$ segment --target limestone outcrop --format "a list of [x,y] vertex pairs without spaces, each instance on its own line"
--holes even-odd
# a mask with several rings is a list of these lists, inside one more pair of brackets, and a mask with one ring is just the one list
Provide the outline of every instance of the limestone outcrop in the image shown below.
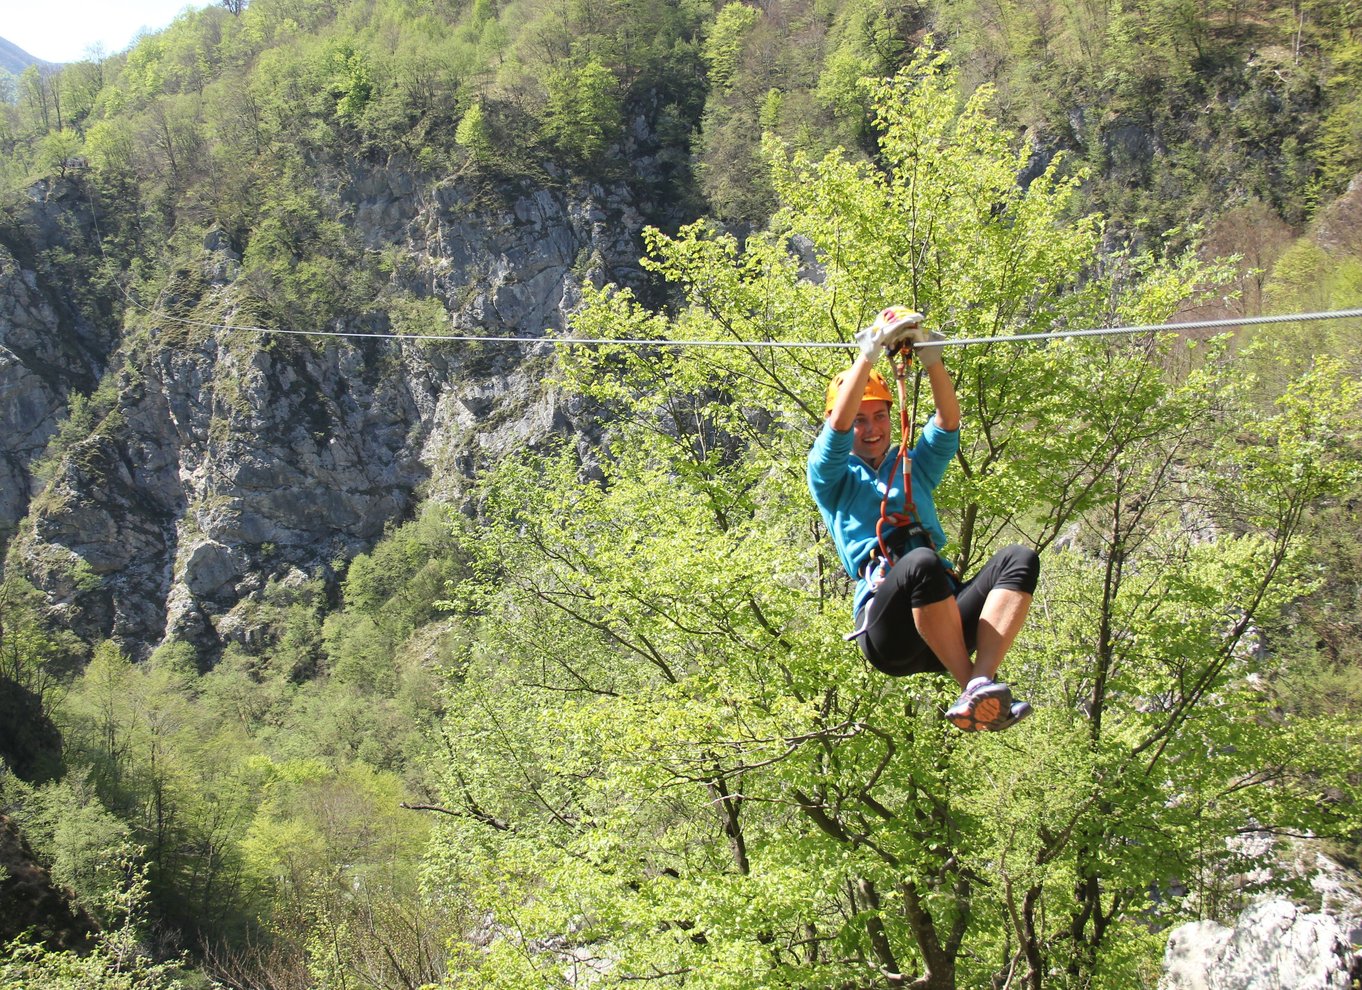
[[64,255],[96,250],[90,206],[69,183],[35,185],[12,227],[0,227],[0,545],[13,535],[39,485],[31,471],[68,411],[68,395],[92,393],[103,373],[117,337],[109,306],[101,307],[71,291],[71,276],[58,259]]
[[[0,256],[0,305],[8,351],[0,351],[0,409],[6,441],[3,509],[18,523],[9,562],[48,594],[56,615],[87,639],[111,636],[140,657],[168,638],[188,638],[212,655],[226,637],[249,637],[251,623],[237,608],[274,577],[320,573],[368,548],[423,495],[463,502],[479,469],[510,451],[556,434],[592,435],[590,412],[561,401],[541,381],[552,351],[547,345],[267,336],[256,331],[180,324],[161,314],[132,310],[99,391],[105,398],[87,434],[71,439],[39,492],[29,473],[65,414],[70,381],[41,379],[43,361],[16,346],[52,335],[55,291],[35,292],[35,276],[12,256]],[[399,169],[353,173],[341,194],[364,247],[402,254],[402,289],[412,297],[438,301],[446,318],[441,332],[464,336],[535,337],[564,331],[583,279],[640,285],[643,215],[627,189],[563,183],[475,192],[454,179],[423,189]],[[228,311],[241,260],[222,236],[209,235],[195,281],[202,300]],[[378,312],[329,328],[381,333],[396,328]],[[86,392],[98,362],[86,362]]]
[[[1356,874],[1326,855],[1315,841],[1303,839],[1282,844],[1268,832],[1246,832],[1233,839],[1231,845],[1261,865],[1241,878],[1244,890],[1275,891],[1259,894],[1229,927],[1214,921],[1200,921],[1182,925],[1169,935],[1160,990],[1348,990],[1362,977],[1362,895]],[[1307,908],[1281,893],[1288,890],[1310,902]]]
[[1170,936],[1165,953],[1165,971],[1159,990],[1349,990],[1362,972],[1362,958],[1340,920],[1330,915],[1305,911],[1289,901],[1274,898],[1251,906],[1242,913],[1232,929],[1208,920],[1180,926]]

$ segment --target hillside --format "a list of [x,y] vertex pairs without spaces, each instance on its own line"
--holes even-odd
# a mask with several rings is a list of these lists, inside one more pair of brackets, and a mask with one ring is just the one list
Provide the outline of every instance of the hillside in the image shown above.
[[[0,686],[9,685],[0,804],[52,878],[106,934],[84,972],[123,952],[149,988],[183,978],[153,965],[183,950],[227,985],[276,987],[661,983],[687,987],[1152,986],[1167,933],[1188,917],[1231,921],[1272,871],[1273,837],[1306,835],[1346,862],[1362,844],[1356,745],[1362,706],[1358,618],[1359,373],[1356,320],[1238,334],[949,349],[967,426],[938,500],[950,556],[969,572],[1011,542],[1041,551],[1043,585],[1005,671],[1037,713],[1005,736],[960,737],[937,717],[954,694],[945,678],[886,679],[843,643],[851,590],[803,478],[826,380],[851,353],[831,349],[891,300],[915,304],[950,338],[1344,307],[1362,301],[1362,58],[1347,4],[1096,5],[694,4],[253,0],[188,13],[127,53],[41,75],[0,113]],[[559,347],[565,337],[793,343],[797,348]],[[1258,828],[1268,837],[1249,852],[1225,839]]]
[[40,66],[50,65],[36,58],[4,38],[0,38],[0,70],[13,76],[20,76],[27,67],[34,65]]
[[[517,349],[426,346],[338,405],[334,391],[350,345],[318,351],[286,339],[262,356],[250,333],[208,333],[215,321],[294,329],[533,335],[565,328],[582,278],[644,288],[642,228],[651,222],[669,230],[710,210],[740,228],[763,222],[771,194],[756,139],[766,127],[812,154],[844,141],[859,155],[872,149],[856,73],[893,70],[932,26],[957,32],[963,81],[997,87],[996,112],[1025,127],[1026,176],[1057,160],[1066,173],[1086,169],[1081,208],[1107,212],[1109,244],[1179,250],[1200,230],[1229,252],[1252,210],[1266,210],[1278,232],[1251,223],[1265,241],[1251,261],[1267,271],[1309,213],[1342,191],[1362,144],[1335,127],[1355,100],[1329,7],[1289,37],[1275,20],[1207,14],[1194,49],[1159,47],[1159,32],[1181,37],[1187,26],[1156,21],[1138,42],[1108,23],[1097,40],[1060,32],[1042,38],[1046,57],[1013,64],[998,35],[958,33],[967,9],[944,6],[932,21],[791,6],[768,18],[738,5],[716,17],[638,3],[607,24],[581,12],[562,45],[557,26],[513,5],[452,15],[409,17],[400,4],[335,9],[321,2],[286,8],[269,3],[191,13],[126,56],[68,67],[10,114],[10,216],[1,243],[10,256],[11,349],[22,358],[8,370],[24,414],[7,438],[0,535],[16,534],[33,495],[41,495],[20,550],[25,574],[58,602],[65,620],[87,640],[112,635],[138,655],[181,636],[216,652],[233,608],[259,590],[253,574],[317,573],[369,546],[388,522],[412,511],[419,486],[454,495],[498,450],[462,452],[448,431],[461,418],[513,394],[519,418],[538,401],[516,379]],[[1085,82],[1082,50],[1101,41],[1118,68]],[[1065,79],[1072,104],[1037,96],[1050,79]],[[279,390],[301,382],[314,392],[298,409]],[[1156,70],[1143,56],[1158,51],[1159,99],[1141,97]],[[872,22],[893,42],[863,48]],[[769,59],[776,31],[799,40]],[[203,383],[232,381],[204,404]],[[335,493],[321,514],[310,491]],[[1297,43],[1290,66],[1275,41]],[[452,378],[464,395],[439,398]],[[37,200],[19,189],[46,181]],[[160,338],[182,345],[169,359]]]

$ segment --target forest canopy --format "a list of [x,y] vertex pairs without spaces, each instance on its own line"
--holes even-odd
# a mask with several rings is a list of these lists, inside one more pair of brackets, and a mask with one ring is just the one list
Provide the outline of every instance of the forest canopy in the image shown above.
[[[944,678],[884,679],[843,646],[848,590],[803,488],[802,459],[820,420],[821,383],[838,367],[759,347],[762,340],[836,340],[870,319],[866,299],[909,299],[958,334],[1025,332],[1097,320],[1158,321],[1224,274],[1188,259],[1131,258],[1093,281],[1099,226],[1065,220],[1075,185],[1048,172],[1020,191],[1012,181],[1019,163],[979,92],[957,112],[955,74],[929,56],[873,90],[886,169],[873,171],[837,155],[815,160],[770,145],[781,206],[770,232],[738,242],[702,224],[653,241],[653,265],[686,296],[676,317],[664,318],[609,289],[588,300],[578,326],[592,336],[749,340],[750,349],[582,352],[566,362],[567,383],[621,409],[601,480],[585,483],[574,452],[530,458],[489,478],[482,590],[470,581],[459,602],[484,621],[451,694],[444,725],[455,755],[442,776],[447,806],[464,810],[436,831],[438,871],[468,887],[499,923],[488,949],[462,957],[483,985],[508,987],[588,970],[602,983],[643,979],[701,987],[871,985],[1139,985],[1155,979],[1159,938],[1149,919],[1222,909],[1237,849],[1214,842],[1249,822],[1331,833],[1355,827],[1346,805],[1315,800],[1324,779],[1352,794],[1351,772],[1335,773],[1345,723],[1321,712],[1278,720],[1258,630],[1314,585],[1303,508],[1357,484],[1355,455],[1323,453],[1336,438],[1357,438],[1359,391],[1341,364],[1320,357],[1271,408],[1255,408],[1245,356],[1211,340],[1186,359],[1186,339],[969,348],[951,354],[952,371],[966,387],[967,431],[948,506],[953,553],[969,568],[1002,543],[1019,539],[1045,550],[1045,581],[1014,661],[1038,714],[1008,736],[963,738],[938,719],[955,686]],[[791,244],[812,243],[821,267],[813,282]],[[506,574],[500,560],[542,561]]]
[[[52,622],[44,596],[10,568],[0,589],[0,807],[101,936],[81,954],[36,930],[0,954],[0,986],[501,987],[651,984],[708,988],[1153,986],[1168,930],[1185,919],[1230,919],[1261,886],[1259,869],[1301,836],[1353,862],[1359,842],[1358,502],[1362,408],[1356,322],[1282,326],[1221,337],[1171,333],[946,348],[965,408],[962,449],[938,497],[952,556],[966,572],[1013,541],[1042,552],[1042,587],[1005,672],[1037,712],[1009,734],[963,737],[938,717],[955,692],[946,678],[884,678],[846,644],[851,591],[805,486],[804,459],[821,422],[823,388],[850,351],[762,345],[843,343],[889,302],[914,306],[948,338],[992,337],[1213,315],[1326,310],[1362,300],[1362,247],[1310,234],[1362,166],[1357,12],[1347,2],[1071,4],[736,3],[252,0],[188,12],[123,55],[24,74],[0,117],[1,234],[19,244],[25,201],[68,193],[98,218],[98,251],[23,258],[66,285],[82,318],[129,335],[103,379],[78,390],[34,478],[54,478],[81,440],[119,428],[118,397],[156,348],[197,346],[223,318],[321,330],[371,318],[394,330],[448,330],[450,300],[414,291],[402,251],[368,243],[341,191],[360,165],[423,183],[461,182],[489,197],[520,183],[627,182],[650,214],[641,290],[583,278],[570,332],[585,339],[740,342],[725,348],[582,346],[556,351],[543,388],[597,416],[597,432],[531,444],[485,471],[462,513],[433,497],[365,552],[317,574],[262,573],[239,636],[211,658],[171,641],[137,661],[114,641],[84,642]],[[154,299],[188,322],[154,336],[126,316],[130,298]],[[227,294],[204,284],[204,244],[226,244],[235,258]],[[89,566],[72,565],[73,588],[99,583]]]

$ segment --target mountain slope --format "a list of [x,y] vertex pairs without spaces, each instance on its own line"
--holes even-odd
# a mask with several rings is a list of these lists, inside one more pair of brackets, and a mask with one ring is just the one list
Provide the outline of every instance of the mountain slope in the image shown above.
[[17,76],[31,65],[46,66],[53,65],[31,55],[16,45],[0,37],[0,69]]

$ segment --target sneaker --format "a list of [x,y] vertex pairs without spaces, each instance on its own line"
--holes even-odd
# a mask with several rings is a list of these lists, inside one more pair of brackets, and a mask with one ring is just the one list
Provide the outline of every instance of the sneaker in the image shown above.
[[1032,707],[1027,701],[1016,701],[1011,704],[1008,715],[1000,719],[997,723],[986,726],[987,731],[999,732],[1008,729],[1032,713]]
[[987,731],[1011,718],[1012,700],[1010,688],[1003,682],[983,681],[972,688],[967,688],[952,706],[946,710],[944,717],[962,731]]

